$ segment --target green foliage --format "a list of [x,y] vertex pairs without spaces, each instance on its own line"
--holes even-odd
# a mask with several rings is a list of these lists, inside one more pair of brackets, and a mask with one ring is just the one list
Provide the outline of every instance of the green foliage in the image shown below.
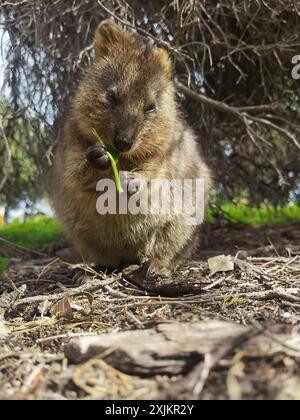
[[119,158],[120,153],[112,146],[104,142],[99,135],[96,130],[93,127],[92,132],[93,134],[101,145],[105,146],[106,152],[111,164],[113,171],[117,190],[119,193],[123,192],[119,175],[119,172],[117,166]]
[[[294,205],[276,208],[271,206],[266,206],[259,208],[250,207],[244,204],[239,204],[235,205],[231,203],[226,203],[221,205],[218,212],[211,208],[208,215],[208,220],[212,221],[217,217],[225,218],[225,220],[232,222],[252,225],[256,225],[289,223],[300,223],[300,206]],[[39,217],[31,220],[28,220],[24,223],[14,222],[0,229],[0,237],[12,243],[30,248],[36,248],[44,244],[56,242],[64,237],[62,228],[57,220],[49,217]],[[1,258],[0,263],[0,273],[6,270],[10,260],[5,261]]]
[[63,232],[61,227],[58,222],[54,219],[47,217],[40,217],[35,219],[24,222],[26,223],[14,222],[6,226],[0,230],[0,237],[10,242],[23,246],[31,248],[35,248],[46,243],[53,242],[60,240],[63,236]]
[[9,260],[11,259],[5,258],[0,258],[0,279],[1,277],[7,270],[9,266],[11,261]]
[[[276,207],[270,206],[262,206],[259,208],[251,207],[245,204],[239,204],[235,205],[231,203],[225,203],[218,208],[218,213],[226,220],[239,223],[253,225],[273,224],[294,223],[300,223],[300,206],[293,204],[294,205]],[[209,213],[209,220],[213,220],[216,214],[212,209]]]
[[[12,110],[9,106],[8,107],[0,95],[0,116],[6,136],[7,136],[12,158],[10,166],[8,179],[3,189],[0,193],[0,204],[4,204],[9,207],[13,207],[17,206],[19,202],[24,201],[33,202],[44,195],[46,180],[47,167],[43,142],[42,137],[43,130],[41,129],[41,138],[37,140],[33,127],[39,123],[35,120],[24,115],[16,119]],[[7,155],[4,144],[0,137],[0,179],[3,179],[6,168],[6,163]]]

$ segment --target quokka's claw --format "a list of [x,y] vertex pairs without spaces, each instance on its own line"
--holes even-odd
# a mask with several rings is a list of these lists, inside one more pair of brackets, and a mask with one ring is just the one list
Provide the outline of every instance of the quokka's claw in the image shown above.
[[153,262],[146,262],[144,266],[144,270],[145,280],[149,280],[157,278],[169,278],[172,272],[167,268],[158,266]]

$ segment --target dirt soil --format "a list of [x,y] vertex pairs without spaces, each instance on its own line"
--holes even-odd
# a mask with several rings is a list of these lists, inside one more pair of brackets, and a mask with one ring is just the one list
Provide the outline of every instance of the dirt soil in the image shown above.
[[[110,273],[100,272],[83,264],[70,264],[56,257],[58,249],[66,247],[65,243],[46,246],[35,252],[1,242],[0,255],[12,257],[12,264],[0,281],[0,399],[165,399],[169,398],[188,399],[300,399],[300,225],[253,227],[212,224],[205,227],[199,249],[193,260],[185,263],[169,279],[150,286],[146,292],[130,282],[130,274],[136,267]],[[86,355],[79,362],[70,356],[70,342],[80,347],[83,340],[91,336],[103,341],[102,352]],[[170,335],[167,340],[161,338],[162,330],[171,327],[200,342],[194,350],[193,340],[180,343],[182,350],[177,350],[179,337]],[[207,259],[221,255],[228,256],[215,274]],[[220,330],[213,327],[215,321],[221,322],[224,340],[220,342]],[[121,343],[124,330],[129,334],[126,345]],[[156,349],[149,350],[152,338],[159,343]],[[233,341],[228,332],[235,330]],[[110,346],[109,337],[116,342]],[[150,337],[148,341],[144,340],[144,334]],[[127,356],[115,358],[114,354]]]

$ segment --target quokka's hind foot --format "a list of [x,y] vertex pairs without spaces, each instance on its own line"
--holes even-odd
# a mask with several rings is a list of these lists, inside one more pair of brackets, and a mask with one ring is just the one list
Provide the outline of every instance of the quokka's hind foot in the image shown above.
[[153,259],[155,260],[149,260],[145,262],[144,263],[141,268],[141,271],[143,275],[145,280],[148,281],[154,280],[158,278],[165,279],[169,278],[171,276],[172,272],[175,268],[175,266],[172,270],[169,265],[163,263],[163,262]]
[[172,268],[168,265],[162,263],[162,262],[154,260],[149,260],[144,262],[141,266],[133,271],[128,272],[124,271],[124,278],[130,282],[143,289],[149,291],[156,291],[156,286],[161,285],[167,283],[176,267]]

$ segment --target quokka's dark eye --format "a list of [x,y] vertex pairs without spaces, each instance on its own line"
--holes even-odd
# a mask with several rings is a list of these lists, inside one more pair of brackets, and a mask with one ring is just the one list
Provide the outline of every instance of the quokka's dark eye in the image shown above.
[[156,105],[154,104],[149,105],[147,108],[146,106],[144,113],[145,111],[145,115],[146,114],[152,113],[156,111]]
[[107,92],[107,99],[111,105],[116,106],[118,102],[116,95],[114,91],[111,90]]

